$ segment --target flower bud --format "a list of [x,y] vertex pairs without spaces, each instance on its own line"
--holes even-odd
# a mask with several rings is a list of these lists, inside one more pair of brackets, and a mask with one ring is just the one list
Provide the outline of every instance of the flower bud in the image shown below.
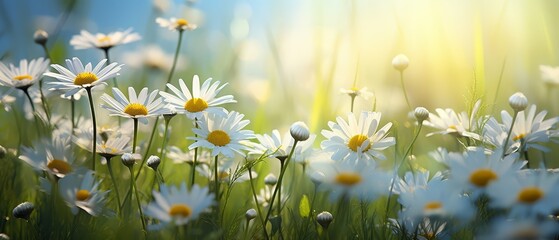
[[409,60],[407,56],[403,54],[398,54],[400,55],[395,56],[392,61],[392,64],[395,69],[399,71],[403,71],[407,68],[409,64]]
[[310,134],[309,130],[307,126],[304,122],[299,121],[294,123],[293,123],[290,128],[290,133],[294,140],[297,141],[304,141],[308,139],[310,135]]
[[156,171],[161,162],[160,158],[158,156],[152,155],[148,158],[147,163],[147,165],[155,171]]
[[36,44],[42,45],[46,44],[46,43],[48,39],[48,33],[45,31],[40,29],[36,31],[35,30],[34,36],[34,40]]
[[317,222],[324,228],[322,229],[328,229],[329,225],[333,220],[333,218],[332,214],[326,211],[322,211],[324,212],[319,213],[316,218]]
[[528,101],[526,97],[520,92],[516,92],[518,93],[514,93],[509,99],[509,104],[511,107],[515,112],[519,112],[525,110],[528,104]]
[[247,210],[245,214],[245,216],[248,222],[249,221],[253,219],[257,216],[257,212],[254,208],[250,208],[252,209]]
[[274,174],[271,173],[267,175],[264,179],[265,184],[268,185],[272,186],[277,184],[278,179],[277,178]]
[[121,156],[121,160],[124,165],[128,167],[132,167],[140,157],[139,154],[125,153]]
[[429,118],[429,112],[426,108],[422,107],[416,107],[414,111],[414,115],[418,122],[421,123]]
[[30,215],[33,211],[34,210],[34,206],[32,203],[28,202],[23,202],[15,207],[12,212],[14,217],[23,219],[28,220],[29,220]]

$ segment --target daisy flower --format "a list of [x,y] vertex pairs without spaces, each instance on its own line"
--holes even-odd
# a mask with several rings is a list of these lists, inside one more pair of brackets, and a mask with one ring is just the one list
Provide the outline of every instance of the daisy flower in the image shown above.
[[41,79],[43,75],[47,70],[50,60],[42,58],[37,58],[39,59],[34,59],[28,62],[27,59],[20,60],[19,67],[17,67],[10,63],[9,67],[4,64],[0,62],[0,85],[8,87],[16,88],[24,90],[28,88],[35,83]]
[[[186,163],[190,165],[192,165],[194,160],[194,151],[184,151],[180,148],[175,146],[170,146],[167,150],[166,155],[167,159],[169,159],[173,161],[173,163],[177,164]],[[209,164],[211,160],[211,153],[207,151],[199,151],[198,154],[197,164]]]
[[185,30],[193,30],[197,28],[197,25],[188,22],[186,19],[182,18],[173,18],[167,19],[158,17],[157,19],[156,17],[156,23],[158,23],[161,27],[166,28],[170,30],[176,30],[181,32]]
[[70,43],[75,49],[79,50],[81,49],[96,48],[105,50],[115,46],[137,41],[141,39],[140,35],[137,33],[133,33],[131,28],[130,28],[122,32],[118,31],[107,34],[100,33],[94,34],[89,33],[88,31],[82,30],[79,35],[74,35],[70,41]]
[[432,113],[429,114],[429,119],[424,121],[424,125],[440,130],[440,131],[427,134],[427,136],[431,136],[437,134],[451,134],[451,135],[467,137],[475,139],[480,139],[479,135],[475,133],[476,127],[475,117],[481,105],[481,101],[477,101],[474,106],[473,110],[469,116],[466,112],[462,112],[458,114],[453,110],[448,108],[444,109],[438,108],[435,110],[438,116]]
[[494,151],[491,155],[487,155],[484,148],[479,147],[477,148],[468,150],[463,154],[453,154],[449,162],[450,178],[449,183],[454,185],[457,189],[463,189],[465,193],[469,193],[473,201],[487,191],[488,187],[492,185],[495,181],[508,175],[513,174],[524,166],[525,162],[516,161],[518,157],[518,154],[511,154],[502,159],[501,157],[502,151]]
[[[129,145],[130,137],[123,135],[118,132],[103,137],[99,133],[97,139],[97,145],[96,150],[98,154],[108,159],[121,155],[127,152],[131,152],[131,148]],[[92,143],[93,135],[91,129],[78,129],[75,136],[73,138],[73,142],[80,147],[90,152],[92,151]]]
[[[220,161],[218,165],[218,180],[222,182],[230,182],[232,181],[237,183],[246,181],[251,179],[248,171],[244,172],[237,172],[241,167],[237,165],[234,165],[235,161]],[[196,171],[208,179],[214,179],[214,173],[213,166],[211,167],[207,164],[200,164],[196,166]],[[252,175],[253,179],[256,179],[258,175],[255,171],[252,171]]]
[[540,65],[539,68],[541,73],[541,77],[544,82],[550,84],[554,85],[558,85],[559,83],[559,67],[554,67],[546,65]]
[[366,100],[375,95],[373,93],[368,91],[367,87],[360,88],[354,87],[350,88],[352,89],[343,89],[345,88],[340,89],[340,91],[342,94],[346,94],[353,98],[354,98],[358,96],[361,96]]
[[460,190],[449,184],[449,182],[444,180],[438,180],[434,181],[430,181],[426,188],[419,188],[412,192],[405,192],[401,194],[398,200],[404,209],[400,213],[400,219],[410,219],[413,221],[418,221],[427,217],[439,217],[447,219],[454,219],[467,220],[471,218],[475,212],[470,202],[467,198],[460,194]]
[[517,240],[540,239],[555,239],[557,234],[559,234],[559,227],[557,223],[549,220],[524,219],[507,219],[500,218],[493,220],[493,221],[489,230],[475,239],[486,240]]
[[118,88],[113,88],[112,90],[114,98],[105,93],[101,98],[107,104],[101,104],[101,107],[106,109],[110,112],[110,116],[118,116],[127,118],[138,119],[141,123],[147,124],[147,117],[160,115],[166,113],[162,98],[156,98],[158,94],[158,90],[154,90],[148,96],[148,88],[143,88],[138,95],[132,86],[128,88],[129,98],[128,100]]
[[[512,129],[511,138],[511,142],[521,142],[521,151],[525,151],[530,148],[534,148],[543,151],[548,151],[548,149],[540,144],[550,141],[550,131],[559,121],[559,117],[555,117],[545,120],[544,121],[547,111],[541,111],[536,116],[536,105],[532,105],[528,110],[518,112],[516,120]],[[502,111],[501,114],[502,120],[506,129],[509,130],[513,120],[511,115],[506,111]]]
[[315,180],[321,182],[319,190],[330,190],[330,200],[333,202],[343,197],[355,197],[364,201],[372,201],[381,196],[388,195],[389,188],[391,180],[391,175],[375,169],[373,165],[360,166],[347,162],[342,162],[330,160],[311,162],[308,173]]
[[559,188],[556,187],[559,182],[559,176],[547,174],[547,172],[523,172],[501,178],[487,188],[487,193],[492,200],[491,202],[493,207],[504,208],[510,208],[510,215],[516,217],[533,216],[539,214],[546,216],[559,208]]
[[100,182],[96,182],[95,180],[93,171],[89,170],[83,174],[77,172],[69,175],[59,181],[59,191],[67,205],[71,208],[71,212],[75,215],[77,214],[79,209],[81,209],[93,216],[98,216],[102,211],[107,191],[100,191],[99,186]]
[[192,85],[192,93],[181,78],[179,81],[180,90],[171,84],[167,84],[167,86],[175,95],[161,91],[160,94],[164,99],[168,103],[179,113],[185,113],[191,119],[200,119],[205,112],[210,113],[223,113],[224,109],[217,106],[227,103],[236,103],[232,95],[217,97],[216,96],[228,83],[219,86],[220,82],[216,81],[212,83],[212,79],[208,78],[200,88],[199,77],[194,74]]
[[196,141],[188,147],[191,150],[198,147],[208,148],[212,150],[211,156],[214,157],[220,154],[233,159],[235,152],[241,155],[246,155],[242,152],[250,150],[244,141],[254,138],[252,130],[243,130],[243,128],[251,122],[248,120],[243,120],[244,115],[237,112],[232,111],[223,116],[222,115],[210,114],[206,117],[202,117],[198,122],[199,128],[192,128],[193,131],[198,137],[188,137],[188,139]]
[[395,139],[392,137],[387,137],[387,135],[392,123],[387,124],[377,131],[380,123],[381,113],[377,112],[361,112],[358,120],[352,112],[348,116],[348,123],[340,117],[337,118],[337,123],[329,122],[328,124],[331,130],[323,130],[322,134],[326,139],[321,144],[321,148],[326,151],[333,152],[332,159],[338,161],[342,160],[355,161],[354,163],[363,163],[375,165],[374,159],[384,160],[386,156],[379,152],[395,144]]
[[[261,155],[273,153],[271,157],[283,158],[287,158],[293,146],[294,142],[293,138],[289,132],[285,132],[282,137],[277,129],[274,129],[271,135],[265,134],[261,135],[257,133],[255,136],[260,144],[254,144],[254,149],[249,153]],[[292,157],[295,161],[299,162],[303,162],[305,158],[307,158],[312,155],[312,146],[316,137],[316,134],[310,134],[310,138],[304,141],[299,141],[295,149]]]
[[164,226],[172,222],[175,225],[183,225],[194,220],[204,211],[214,204],[214,195],[210,193],[207,187],[203,188],[196,184],[187,192],[186,184],[183,182],[179,188],[173,187],[168,187],[165,185],[160,185],[160,192],[153,191],[153,196],[155,200],[145,207],[145,215],[161,221]]
[[425,240],[440,239],[449,239],[452,234],[446,226],[446,222],[442,221],[433,220],[427,218],[418,221],[414,221],[410,219],[387,219],[394,228],[393,232],[397,234],[405,233],[408,240],[409,239]]
[[396,194],[401,194],[407,192],[412,192],[418,189],[423,189],[427,188],[429,181],[439,181],[443,180],[443,176],[441,172],[436,172],[429,180],[430,172],[428,171],[415,171],[415,175],[411,172],[406,172],[403,178],[397,177],[396,181],[393,188],[392,192]]
[[91,62],[84,67],[82,63],[78,58],[75,57],[71,60],[66,58],[66,64],[67,68],[61,66],[57,64],[52,64],[51,66],[60,73],[48,72],[43,75],[58,79],[58,81],[49,82],[52,86],[51,90],[58,90],[67,91],[64,95],[65,97],[69,97],[77,93],[82,89],[92,88],[99,85],[104,84],[106,80],[118,76],[122,66],[114,62],[105,67],[106,59],[101,60],[93,69]]
[[490,117],[486,122],[483,127],[483,134],[482,136],[485,142],[492,146],[495,149],[503,149],[505,142],[507,142],[506,150],[505,154],[507,155],[516,152],[520,147],[520,142],[506,141],[508,135],[508,131],[504,125],[500,123],[494,118]]
[[72,172],[74,168],[73,163],[75,158],[71,153],[70,147],[71,149],[70,138],[67,136],[63,136],[55,133],[52,139],[46,138],[38,140],[33,143],[33,147],[22,147],[22,154],[18,157],[22,160],[38,171],[45,171],[60,178],[64,178],[68,174]]

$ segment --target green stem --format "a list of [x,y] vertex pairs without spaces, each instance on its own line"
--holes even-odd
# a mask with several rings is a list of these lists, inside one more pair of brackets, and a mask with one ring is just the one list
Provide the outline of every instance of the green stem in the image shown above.
[[[140,201],[134,178],[132,177],[131,176],[130,183],[130,189],[134,191],[135,197],[136,198],[139,211],[140,215],[140,219],[142,223],[143,230],[145,235],[147,235],[147,229],[145,224],[144,217]],[[133,176],[133,166],[131,166],[129,167],[130,175]],[[132,205],[132,202],[131,203]]]
[[[136,152],[137,138],[138,124],[138,120],[137,118],[133,118],[134,131],[133,140],[133,144],[132,153],[135,153]],[[142,164],[143,166],[143,163]]]
[[50,118],[51,120],[50,113],[48,103],[49,102],[47,102],[42,89],[43,83],[42,81],[39,81],[39,89],[42,105],[44,109],[47,119],[47,120],[50,125]]
[[[399,164],[395,165],[394,172],[393,180],[391,184],[387,201],[386,210],[386,220],[388,220],[388,218],[390,210],[390,201],[392,196],[392,192],[394,187],[396,177],[400,168],[403,164],[411,150],[419,135],[421,131],[423,124],[422,122],[419,122],[418,128],[416,133],[412,141],[405,152]],[[414,171],[410,163],[410,169],[413,175]]]
[[503,146],[503,148],[501,158],[504,158],[506,153],[508,143],[511,136],[514,125],[518,114],[518,111],[515,110],[511,124],[508,132],[507,137]]
[[[109,49],[111,48],[103,48],[104,53],[107,60],[105,64],[108,66],[111,63],[109,55]],[[113,83],[115,88],[118,88],[117,79],[117,77],[114,77],[113,79]]]
[[353,114],[354,105],[354,102],[356,97],[355,95],[351,95],[351,101],[350,110]]
[[[273,208],[273,204],[279,189],[279,187],[282,183],[283,178],[284,174],[289,162],[290,161],[295,149],[298,142],[299,141],[295,140],[291,150],[287,158],[283,167],[280,171],[280,173],[277,184],[279,186],[275,188],[271,199],[269,208],[266,215],[264,223],[267,223],[271,214]],[[281,199],[278,204],[281,205]]]
[[218,174],[219,176],[218,167],[218,155],[216,155],[214,159],[214,190],[215,192],[218,205],[219,205],[220,200],[219,187],[219,179]]
[[175,70],[179,54],[182,40],[183,34],[183,30],[179,30],[179,37],[178,42],[175,53],[173,62],[172,67],[169,74],[166,84],[169,84],[171,81],[173,74]]
[[158,116],[155,121],[154,126],[151,132],[151,133],[145,153],[143,156],[142,162],[139,169],[134,178],[136,180],[140,174],[146,161],[147,161],[149,151],[153,142],[154,136],[157,129],[157,126],[159,118]]
[[409,110],[411,110],[412,109],[409,101],[407,93],[404,82],[403,71],[400,71],[400,79],[403,91],[407,105]]
[[258,212],[258,216],[261,222],[264,233],[265,238],[269,240],[266,228],[266,225],[262,215],[262,213],[259,205],[255,188],[253,181],[252,170],[251,168],[248,168],[249,178],[250,183],[253,196],[255,202],[256,208]]
[[71,122],[72,130],[72,134],[74,133],[75,125],[75,101],[76,101],[74,97],[74,95],[72,95],[71,98]]
[[40,132],[40,130],[39,123],[40,125],[39,118],[37,116],[36,108],[35,107],[32,99],[28,91],[28,88],[22,88],[22,89],[30,103],[32,108],[33,114],[35,121],[36,128],[38,136],[39,136]]
[[107,165],[111,180],[114,186],[114,190],[116,194],[117,200],[118,211],[119,215],[122,213],[120,196],[116,181],[113,173],[110,158],[107,158]]
[[95,171],[96,157],[96,147],[97,133],[96,128],[97,130],[96,124],[96,120],[93,101],[91,90],[91,87],[87,87],[85,88],[88,95],[90,106],[92,118],[93,126],[93,139],[92,146],[93,144],[92,159],[92,170]]
[[[198,155],[198,148],[197,146],[194,150],[194,158],[191,170],[191,188],[194,185],[195,181],[195,168],[197,163]],[[194,120],[195,124],[195,128],[198,128],[198,125],[196,117]],[[195,138],[197,137],[197,134],[194,134]],[[196,139],[195,142],[197,141]]]

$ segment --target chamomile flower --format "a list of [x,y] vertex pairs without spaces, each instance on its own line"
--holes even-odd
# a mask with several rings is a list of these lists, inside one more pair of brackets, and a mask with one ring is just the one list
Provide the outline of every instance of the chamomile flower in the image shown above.
[[[289,154],[294,144],[294,140],[291,136],[289,132],[284,133],[282,137],[277,129],[274,129],[271,135],[265,134],[261,135],[257,133],[255,136],[259,142],[259,144],[255,144],[251,154],[256,154],[260,155],[265,153],[269,154],[273,152],[272,157],[286,158]],[[316,137],[316,134],[311,134],[308,140],[298,142],[293,154],[292,158],[298,162],[302,162],[306,158],[310,156],[312,151],[312,146]]]
[[[173,160],[172,161],[176,164],[187,163],[192,166],[194,159],[194,151],[190,150],[186,151],[181,150],[181,148],[174,146],[170,146],[167,150],[166,155],[167,159]],[[197,164],[209,164],[211,160],[211,152],[205,151],[199,151],[198,153]]]
[[534,216],[539,214],[545,216],[550,214],[559,208],[559,189],[556,187],[559,182],[559,176],[548,174],[545,172],[524,172],[501,178],[487,188],[487,193],[493,201],[491,201],[493,207],[504,208],[510,208],[510,215],[514,217]]
[[[536,116],[536,105],[532,105],[528,110],[518,112],[516,120],[512,128],[511,139],[512,142],[521,142],[521,151],[525,151],[530,148],[534,148],[543,151],[548,151],[548,149],[540,144],[550,141],[550,131],[559,121],[559,117],[555,117],[545,120],[544,121],[547,111],[541,111]],[[506,111],[501,111],[501,117],[506,129],[509,130],[513,120],[511,115]]]
[[100,182],[96,182],[95,180],[93,171],[88,171],[82,174],[78,172],[68,175],[59,181],[59,191],[67,205],[71,208],[71,212],[75,215],[77,214],[79,209],[81,209],[93,216],[97,216],[103,211],[103,207],[107,191],[100,191],[99,186]]
[[500,123],[494,118],[490,117],[485,123],[483,127],[483,134],[482,136],[485,142],[492,146],[494,150],[497,149],[502,149],[506,146],[503,145],[507,142],[506,150],[505,154],[507,155],[516,152],[520,147],[520,142],[510,141],[506,141],[508,135],[508,131],[504,125]]
[[198,136],[187,138],[196,141],[188,147],[191,150],[198,147],[209,148],[212,152],[211,154],[213,158],[219,154],[221,154],[232,159],[235,154],[245,155],[243,151],[247,151],[251,149],[244,142],[254,137],[252,130],[243,130],[243,128],[251,122],[248,120],[243,120],[244,115],[233,111],[226,114],[226,116],[210,114],[206,117],[201,118],[198,122],[199,128],[192,128],[193,132]]
[[[123,135],[119,132],[117,132],[106,136],[106,139],[99,134],[97,138],[97,145],[96,150],[98,154],[104,157],[109,159],[116,156],[119,156],[127,152],[131,152],[131,148],[129,145],[131,139],[127,136]],[[92,151],[92,143],[93,135],[91,129],[78,129],[73,139],[73,142],[80,147],[90,152]]]
[[84,49],[93,48],[104,49],[108,49],[115,46],[137,41],[141,39],[140,35],[137,33],[133,33],[131,28],[124,31],[120,31],[112,32],[108,34],[99,33],[95,34],[90,33],[86,30],[82,30],[79,35],[74,35],[70,41],[70,45],[74,46],[75,49]]
[[138,95],[132,86],[128,88],[129,98],[128,100],[118,88],[113,88],[113,92],[114,98],[105,93],[101,98],[107,104],[102,104],[101,107],[107,109],[110,113],[111,116],[118,116],[127,118],[138,119],[141,123],[147,124],[147,117],[156,116],[166,113],[167,111],[164,107],[163,101],[161,98],[157,98],[158,90],[154,90],[148,96],[148,88],[143,88]]
[[449,184],[449,182],[444,180],[438,180],[434,181],[430,181],[426,188],[419,188],[412,192],[405,192],[401,194],[398,200],[403,207],[403,209],[400,213],[400,219],[410,219],[413,221],[418,221],[427,217],[434,217],[448,219],[467,220],[471,218],[474,212],[473,207],[470,202],[464,195],[460,194],[460,190]]
[[[236,165],[234,161],[220,161],[217,168],[218,174],[218,180],[222,182],[234,182],[238,183],[250,180],[250,176],[248,172],[236,172],[241,166]],[[200,175],[206,177],[207,179],[214,180],[214,173],[213,166],[206,164],[200,164],[196,166],[196,170]],[[258,175],[255,171],[251,172],[253,178],[256,179]]]
[[353,113],[348,114],[348,123],[340,117],[337,118],[337,123],[329,122],[328,124],[331,130],[323,130],[322,134],[326,139],[321,144],[321,148],[326,151],[333,152],[332,159],[337,161],[346,160],[355,163],[363,163],[375,165],[374,159],[384,160],[385,158],[381,151],[395,144],[395,139],[392,137],[387,137],[387,135],[392,123],[387,124],[377,131],[380,123],[381,113],[377,112],[362,112],[357,120]]
[[554,67],[546,65],[540,65],[539,67],[541,74],[542,80],[546,83],[553,85],[558,85],[559,83],[559,67]]
[[424,121],[424,125],[441,130],[436,132],[427,134],[427,136],[431,136],[437,134],[451,134],[451,135],[467,137],[475,139],[480,139],[479,135],[475,133],[476,127],[475,117],[481,105],[481,101],[477,101],[470,115],[465,112],[458,114],[452,109],[443,109],[439,108],[435,110],[438,116],[432,113],[429,115],[429,119]]
[[318,190],[330,190],[330,199],[332,202],[342,198],[346,198],[355,197],[364,201],[372,201],[381,196],[388,195],[389,188],[392,175],[375,169],[373,165],[365,165],[361,166],[348,162],[342,162],[330,160],[325,160],[313,162],[309,165],[310,171],[308,171],[309,176],[314,177],[316,181],[322,182]]
[[28,62],[27,59],[20,60],[19,66],[17,67],[10,63],[9,67],[4,64],[0,62],[0,85],[8,87],[16,88],[21,89],[26,89],[32,85],[40,80],[47,69],[50,61],[47,59],[41,58],[37,58],[39,59],[34,59]]
[[447,223],[444,221],[430,220],[432,219],[427,218],[417,221],[407,218],[409,219],[387,219],[394,228],[393,230],[396,234],[400,234],[405,233],[408,239],[426,240],[439,239],[450,239],[452,232],[446,227]]
[[66,64],[67,68],[57,64],[52,64],[51,66],[60,73],[48,72],[43,75],[58,79],[58,81],[48,82],[53,87],[49,90],[61,90],[66,92],[63,96],[69,97],[77,93],[82,89],[95,87],[105,83],[105,81],[114,77],[118,76],[122,66],[115,62],[105,66],[107,59],[103,59],[93,68],[91,63],[89,63],[84,67],[82,63],[78,58],[75,57],[71,60],[66,58]]
[[354,87],[350,88],[352,89],[343,89],[345,88],[340,89],[340,91],[342,94],[346,94],[353,98],[360,96],[367,100],[374,95],[373,93],[368,91],[367,87],[360,88]]
[[487,155],[484,148],[479,147],[477,148],[468,150],[463,154],[453,154],[449,162],[450,175],[449,183],[455,185],[457,189],[463,189],[465,193],[469,193],[473,201],[482,194],[486,192],[489,186],[496,182],[500,178],[506,177],[506,175],[514,174],[524,166],[524,162],[516,161],[518,157],[518,154],[511,154],[502,159],[501,157],[502,151],[494,151],[491,155]]
[[165,185],[160,185],[160,192],[154,191],[153,196],[155,200],[146,206],[144,211],[145,215],[151,217],[160,221],[163,225],[167,225],[171,223],[175,225],[183,225],[194,220],[204,211],[214,204],[214,195],[209,192],[209,187],[203,187],[203,188],[196,184],[188,191],[184,182],[178,188],[173,186],[169,187]]
[[427,188],[429,181],[440,181],[444,178],[441,172],[437,172],[430,178],[430,171],[416,171],[415,174],[411,172],[406,172],[403,178],[398,177],[394,185],[392,192],[396,194],[401,194],[407,192],[412,192],[418,189],[423,189]]
[[60,178],[64,178],[68,174],[72,172],[74,168],[73,163],[75,159],[71,152],[70,148],[71,146],[69,136],[55,135],[51,138],[45,138],[35,141],[31,147],[22,147],[22,153],[19,158],[38,171],[45,171]]
[[161,27],[166,28],[170,30],[182,31],[187,30],[193,30],[197,28],[197,25],[188,22],[186,19],[182,18],[172,18],[168,19],[162,18],[158,17],[160,18],[156,18],[156,23],[158,23]]
[[526,240],[531,239],[535,240],[540,239],[555,239],[557,234],[559,234],[559,226],[557,222],[546,220],[539,220],[527,218],[523,219],[507,219],[500,218],[493,220],[489,231],[480,235],[475,239],[486,240]]
[[205,112],[210,113],[223,113],[224,109],[218,105],[236,102],[231,95],[216,97],[219,92],[228,84],[226,83],[220,86],[219,80],[212,83],[212,78],[207,79],[200,88],[199,77],[194,74],[192,85],[192,93],[181,78],[179,81],[180,90],[171,84],[167,84],[167,86],[175,95],[161,91],[160,94],[164,99],[168,103],[179,113],[184,113],[191,119],[200,119]]

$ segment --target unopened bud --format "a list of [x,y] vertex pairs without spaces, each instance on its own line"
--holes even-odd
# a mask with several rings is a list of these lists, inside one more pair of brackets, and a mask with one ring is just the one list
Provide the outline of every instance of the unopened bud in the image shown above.
[[316,218],[317,222],[324,228],[322,229],[328,229],[328,228],[330,224],[333,220],[333,218],[332,214],[326,211],[322,211],[324,212],[319,213]]
[[248,222],[249,221],[253,219],[257,216],[257,211],[255,209],[251,208],[252,209],[247,210],[245,214],[245,216]]
[[516,92],[518,93],[514,93],[509,99],[509,104],[511,107],[515,112],[519,112],[525,110],[528,104],[528,101],[524,94],[520,93],[522,92]]
[[264,179],[264,183],[267,185],[271,185],[270,186],[276,185],[278,180],[276,176],[273,174],[272,173],[268,174]]
[[45,31],[40,29],[36,31],[35,30],[34,36],[34,40],[36,44],[42,45],[46,44],[46,43],[48,39],[48,33]]
[[299,141],[304,141],[308,139],[310,135],[310,132],[307,126],[304,122],[299,121],[292,124],[290,128],[290,133],[294,140]]
[[161,162],[160,158],[157,156],[153,155],[149,157],[147,161],[147,165],[151,168],[156,171]]
[[28,220],[29,220],[29,218],[34,209],[34,205],[32,203],[28,202],[23,202],[15,207],[12,212],[14,217],[23,219]]
[[395,56],[392,61],[392,64],[395,69],[399,71],[403,71],[407,68],[409,64],[409,60],[407,56],[403,54],[398,54],[400,55]]
[[414,115],[418,122],[421,123],[429,118],[429,112],[426,108],[422,107],[416,107],[414,111]]
[[132,167],[140,157],[139,158],[139,154],[125,153],[121,156],[121,160],[124,165],[128,167]]

